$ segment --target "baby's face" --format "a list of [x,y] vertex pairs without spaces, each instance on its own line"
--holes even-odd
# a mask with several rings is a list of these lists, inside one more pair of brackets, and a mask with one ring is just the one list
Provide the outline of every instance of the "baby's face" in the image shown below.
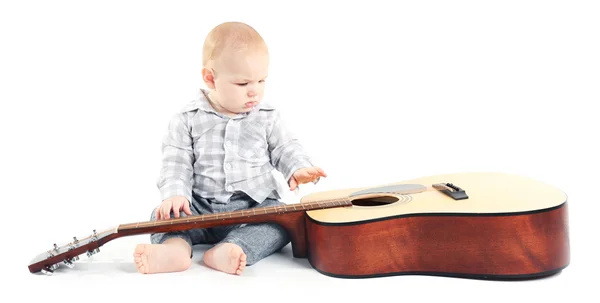
[[269,59],[267,54],[256,52],[235,52],[237,53],[225,52],[219,59],[215,67],[216,77],[214,80],[215,84],[215,93],[220,106],[230,113],[241,113],[249,111],[258,104],[260,103],[264,94],[265,82],[268,73]]

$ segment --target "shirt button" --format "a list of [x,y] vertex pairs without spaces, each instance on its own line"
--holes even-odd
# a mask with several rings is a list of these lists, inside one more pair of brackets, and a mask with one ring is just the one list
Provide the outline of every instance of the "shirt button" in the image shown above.
[[227,169],[231,169],[232,167],[231,163],[227,163],[226,166]]
[[230,141],[226,141],[225,144],[226,147],[230,147],[231,146],[231,142]]
[[227,185],[227,190],[231,192],[232,190],[233,192],[233,188],[230,184],[228,187]]

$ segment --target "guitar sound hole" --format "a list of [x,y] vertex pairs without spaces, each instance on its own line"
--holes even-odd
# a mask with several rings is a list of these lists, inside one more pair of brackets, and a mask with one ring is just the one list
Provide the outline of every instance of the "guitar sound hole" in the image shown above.
[[380,206],[390,204],[398,201],[400,200],[396,197],[386,196],[381,196],[383,197],[368,198],[352,200],[352,204],[358,206]]

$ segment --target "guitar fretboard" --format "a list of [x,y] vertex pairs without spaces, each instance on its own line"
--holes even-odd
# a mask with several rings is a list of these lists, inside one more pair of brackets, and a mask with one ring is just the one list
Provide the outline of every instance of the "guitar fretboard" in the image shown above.
[[118,227],[119,230],[126,230],[133,229],[165,226],[170,225],[185,224],[197,222],[208,222],[227,219],[246,218],[265,215],[282,214],[293,212],[340,207],[352,206],[352,202],[346,198],[341,199],[337,199],[321,200],[313,202],[297,203],[279,206],[263,207],[258,207],[236,211],[211,214],[207,214],[174,218],[168,220],[140,222],[123,224]]

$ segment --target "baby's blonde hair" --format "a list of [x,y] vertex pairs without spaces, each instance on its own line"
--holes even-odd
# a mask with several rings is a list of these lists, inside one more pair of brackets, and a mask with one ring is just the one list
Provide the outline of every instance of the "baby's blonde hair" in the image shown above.
[[225,22],[214,27],[209,33],[205,39],[203,47],[202,62],[204,66],[208,66],[210,62],[215,60],[226,50],[240,51],[243,50],[254,50],[265,51],[268,55],[268,48],[262,36],[252,27],[247,24],[240,22]]

